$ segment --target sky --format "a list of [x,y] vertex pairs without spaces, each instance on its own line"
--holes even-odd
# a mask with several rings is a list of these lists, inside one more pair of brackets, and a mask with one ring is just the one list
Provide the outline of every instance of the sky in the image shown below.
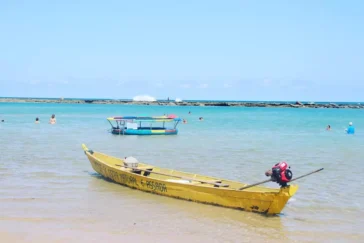
[[41,97],[129,99],[139,95],[148,95],[161,99],[165,99],[232,100],[364,101],[364,1],[310,1],[242,1],[228,0],[224,1],[204,0],[163,1],[153,0],[125,1],[61,0],[50,1],[0,0],[0,97]]

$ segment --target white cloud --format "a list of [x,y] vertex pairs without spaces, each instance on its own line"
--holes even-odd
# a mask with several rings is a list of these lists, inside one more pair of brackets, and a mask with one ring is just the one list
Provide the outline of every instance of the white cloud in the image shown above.
[[199,88],[203,88],[203,89],[208,87],[208,84],[204,83],[205,84],[201,84],[197,87]]
[[272,80],[267,78],[263,80],[263,84],[262,85],[266,87],[270,86],[272,84]]
[[126,82],[122,81],[120,81],[116,83],[116,86],[121,86]]
[[298,86],[293,86],[294,89],[300,91],[306,90],[308,88],[306,86],[302,85],[296,85]]
[[180,87],[182,88],[186,88],[186,89],[191,87],[191,85],[189,84],[181,84]]
[[155,86],[159,87],[163,87],[165,85],[162,83],[156,83]]
[[231,88],[232,86],[232,85],[228,83],[224,83],[223,86],[225,88]]
[[32,85],[36,85],[40,83],[42,83],[38,80],[33,80],[29,81],[29,84]]
[[67,85],[69,84],[69,80],[67,79],[57,79],[51,80],[53,79],[48,79],[44,78],[44,81],[40,81],[39,79],[34,79],[30,81],[26,82],[31,85],[36,85],[43,84],[48,86],[63,85]]

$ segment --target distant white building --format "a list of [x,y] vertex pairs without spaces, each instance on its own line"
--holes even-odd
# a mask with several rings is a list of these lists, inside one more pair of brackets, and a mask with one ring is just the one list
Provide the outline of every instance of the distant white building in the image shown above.
[[139,95],[134,97],[133,96],[133,101],[155,101],[157,100],[153,97],[148,95]]

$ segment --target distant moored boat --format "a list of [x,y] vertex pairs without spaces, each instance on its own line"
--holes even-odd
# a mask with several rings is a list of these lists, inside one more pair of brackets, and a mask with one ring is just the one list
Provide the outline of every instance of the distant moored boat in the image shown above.
[[[111,117],[107,118],[111,126],[111,133],[118,135],[176,135],[178,132],[177,125],[182,120],[175,115],[171,115],[167,116],[161,116],[145,117],[129,116]],[[173,122],[173,126],[167,127],[165,125]]]

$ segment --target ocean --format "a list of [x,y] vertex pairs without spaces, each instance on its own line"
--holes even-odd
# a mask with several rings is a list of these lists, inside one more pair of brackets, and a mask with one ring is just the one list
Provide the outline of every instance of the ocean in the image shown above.
[[[0,135],[0,203],[1,207],[0,226],[1,242],[239,242],[364,242],[364,234],[361,230],[364,223],[364,196],[362,192],[364,168],[364,120],[363,109],[308,109],[228,107],[145,106],[123,105],[0,103]],[[274,217],[169,198],[130,189],[103,179],[92,168],[81,148],[83,142],[91,149],[118,157],[133,156],[140,161],[162,167],[236,180],[250,184],[267,179],[263,173],[279,161],[286,161],[291,167],[294,177],[324,167],[323,171],[296,181],[299,186],[298,192],[288,203],[280,215]],[[175,114],[187,120],[188,124],[178,124],[179,134],[174,136],[117,136],[109,133],[110,126],[106,118],[112,116],[132,115],[141,116],[158,115]],[[356,135],[347,135],[344,131],[350,121],[356,128]],[[47,122],[52,114],[56,114],[57,124],[52,126]],[[40,124],[34,124],[36,116],[40,118]],[[272,182],[265,186],[279,187]],[[332,131],[325,131],[330,123]]]

